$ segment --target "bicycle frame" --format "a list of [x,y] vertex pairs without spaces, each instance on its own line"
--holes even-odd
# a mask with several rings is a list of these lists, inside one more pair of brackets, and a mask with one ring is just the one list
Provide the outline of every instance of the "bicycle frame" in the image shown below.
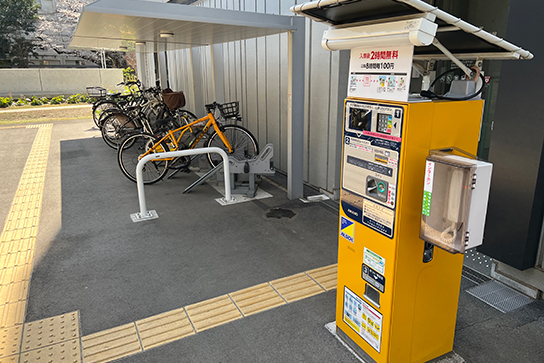
[[[169,151],[179,150],[179,143],[186,132],[192,132],[192,126],[204,121],[207,121],[206,125],[199,132],[194,140],[189,145],[187,149],[194,149],[198,143],[212,126],[220,138],[227,149],[229,154],[233,152],[233,148],[223,132],[221,130],[212,112],[209,112],[207,116],[201,118],[174,130],[169,130],[167,134],[153,145],[149,150],[139,156],[139,160],[152,152],[161,152],[156,150],[162,142],[168,143],[170,147],[173,143],[174,149]],[[174,137],[176,132],[181,132],[178,138]],[[175,158],[163,159],[166,160],[172,160]]]

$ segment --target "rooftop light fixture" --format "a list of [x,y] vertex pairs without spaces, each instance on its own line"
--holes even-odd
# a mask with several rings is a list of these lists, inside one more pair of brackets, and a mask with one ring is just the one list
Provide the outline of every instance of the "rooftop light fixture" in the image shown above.
[[174,36],[174,33],[172,32],[168,32],[162,31],[164,32],[160,32],[160,37],[163,38],[169,38]]
[[144,45],[147,43],[143,41],[137,41],[136,40],[135,45]]
[[126,46],[119,46],[119,49],[122,50],[128,50],[128,47]]

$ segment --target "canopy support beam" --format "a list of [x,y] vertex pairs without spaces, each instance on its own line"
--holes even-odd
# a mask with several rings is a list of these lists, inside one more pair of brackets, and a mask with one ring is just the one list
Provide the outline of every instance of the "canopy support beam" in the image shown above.
[[288,33],[288,138],[288,160],[287,181],[288,199],[294,199],[303,197],[304,144],[304,122],[305,88],[305,19],[301,17],[292,17],[293,24],[297,26],[297,30]]

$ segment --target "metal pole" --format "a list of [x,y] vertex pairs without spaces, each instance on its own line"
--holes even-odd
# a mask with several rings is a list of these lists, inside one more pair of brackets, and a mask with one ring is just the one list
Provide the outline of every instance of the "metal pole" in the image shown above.
[[433,45],[439,49],[443,53],[462,70],[467,76],[470,79],[472,76],[473,71],[465,65],[450,52],[435,38],[433,41]]
[[143,178],[143,166],[148,162],[152,160],[164,159],[201,154],[216,153],[220,154],[223,160],[223,164],[225,188],[225,195],[224,199],[228,204],[232,199],[231,194],[230,171],[228,156],[225,151],[217,147],[211,147],[207,148],[202,148],[186,150],[182,150],[150,154],[142,158],[138,163],[136,169],[136,173],[138,197],[140,208],[140,213],[131,215],[134,221],[139,221],[149,219],[157,218],[156,212],[150,211],[147,210]]
[[107,68],[106,64],[105,51],[103,48],[100,53],[101,63],[102,64],[102,68],[105,69]]
[[304,143],[304,103],[305,97],[304,93],[305,81],[305,19],[301,17],[292,17],[292,21],[297,25],[297,30],[288,33],[288,127],[287,131],[288,143],[288,162],[287,179],[288,199],[295,199],[303,197]]

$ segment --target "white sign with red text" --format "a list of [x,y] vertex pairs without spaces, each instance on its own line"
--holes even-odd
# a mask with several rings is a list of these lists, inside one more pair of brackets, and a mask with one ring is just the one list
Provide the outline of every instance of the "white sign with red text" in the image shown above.
[[355,48],[351,50],[350,68],[348,92],[348,97],[367,98],[382,100],[401,101],[407,101],[408,99],[413,53],[413,45],[403,46],[377,47],[367,47]]

